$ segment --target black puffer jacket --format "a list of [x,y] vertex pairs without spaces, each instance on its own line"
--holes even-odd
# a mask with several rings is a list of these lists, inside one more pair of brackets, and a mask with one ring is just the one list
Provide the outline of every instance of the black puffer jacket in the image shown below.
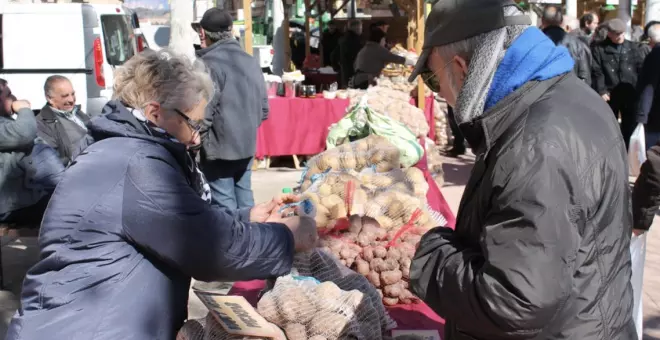
[[460,205],[456,229],[435,228],[423,237],[411,267],[411,289],[446,320],[445,340],[560,339],[585,340],[626,340],[637,339],[632,317],[632,295],[629,245],[632,231],[626,154],[619,128],[607,104],[585,84],[571,74],[540,82],[530,82],[505,98],[469,125],[460,126],[478,156]]
[[[637,85],[638,75],[642,68],[643,62],[648,51],[639,44],[626,40],[620,47],[613,43],[608,39],[594,46],[592,51],[593,55],[592,70],[593,88],[601,95],[614,91],[617,87],[621,86],[633,89]],[[630,99],[634,101],[635,97]]]
[[542,31],[557,45],[566,47],[568,50],[575,63],[574,67],[574,71],[577,76],[590,86],[591,84],[591,62],[592,56],[589,46],[582,41],[577,35],[567,33],[565,30],[557,26],[549,26]]

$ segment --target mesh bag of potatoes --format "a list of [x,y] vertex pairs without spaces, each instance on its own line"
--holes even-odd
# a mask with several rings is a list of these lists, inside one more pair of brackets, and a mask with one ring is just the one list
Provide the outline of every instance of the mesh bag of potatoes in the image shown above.
[[323,250],[333,254],[340,262],[368,279],[371,284],[377,288],[384,304],[388,306],[417,303],[419,301],[409,290],[409,273],[411,261],[422,235],[429,230],[430,226],[421,226],[415,223],[422,214],[422,209],[417,209],[413,214],[410,221],[400,228],[389,230],[381,228],[377,220],[370,217],[353,215],[349,218],[350,224],[348,230],[339,232],[322,234],[321,239],[321,245]]
[[397,168],[387,172],[380,173],[371,168],[364,169],[358,173],[354,171],[338,172],[330,172],[318,177],[314,183],[301,196],[315,205],[317,227],[321,230],[329,231],[337,229],[337,221],[352,215],[367,216],[375,219],[382,228],[389,229],[401,227],[409,221],[414,211],[421,208],[423,215],[414,222],[419,226],[427,226],[435,224],[426,205],[426,195],[429,187],[421,170],[412,167],[405,169]]
[[377,292],[365,278],[338,264],[332,256],[319,250],[303,254],[299,254],[294,261],[294,273],[277,279],[262,296],[257,305],[257,311],[267,320],[283,329],[288,340],[323,340],[350,339],[379,340],[396,325],[388,316]]
[[374,135],[372,135],[351,143],[344,144],[332,149],[326,151],[314,157],[307,162],[307,167],[303,175],[301,185],[301,191],[307,190],[315,179],[331,171],[347,171],[349,170],[360,171],[365,168],[373,168],[379,172],[385,172],[399,167],[399,152],[398,148],[389,142],[386,138]]
[[261,337],[231,334],[226,331],[223,326],[218,323],[211,313],[208,313],[206,317],[201,319],[194,319],[186,321],[177,334],[176,340],[287,340],[281,329],[276,325],[272,325],[274,337]]

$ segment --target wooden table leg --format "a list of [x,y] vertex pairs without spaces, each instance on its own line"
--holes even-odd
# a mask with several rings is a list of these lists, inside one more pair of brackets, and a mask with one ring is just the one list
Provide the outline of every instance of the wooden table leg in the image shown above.
[[299,170],[300,168],[300,163],[298,158],[297,155],[292,155],[294,163],[295,169]]
[[266,163],[265,168],[268,169],[270,168],[271,162],[271,158],[272,157],[268,156],[264,158]]

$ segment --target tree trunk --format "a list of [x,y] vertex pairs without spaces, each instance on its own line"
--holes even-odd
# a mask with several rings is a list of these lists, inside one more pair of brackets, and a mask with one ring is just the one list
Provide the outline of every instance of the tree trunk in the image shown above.
[[171,34],[169,47],[177,53],[185,55],[194,60],[195,56],[194,44],[196,36],[196,32],[192,29],[191,24],[194,14],[194,7],[193,0],[171,0],[170,6],[171,10]]

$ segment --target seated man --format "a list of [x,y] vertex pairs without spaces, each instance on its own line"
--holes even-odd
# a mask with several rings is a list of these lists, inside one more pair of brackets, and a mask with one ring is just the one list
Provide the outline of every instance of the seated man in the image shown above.
[[49,146],[38,141],[37,134],[37,125],[34,114],[27,101],[17,100],[12,94],[5,80],[0,79],[0,222],[18,224],[22,226],[32,226],[39,223],[46,207],[50,196],[64,170],[64,166],[59,161],[56,152]]
[[48,103],[42,109],[40,113],[37,117],[38,131],[38,136],[44,140],[47,144],[56,149],[63,164],[68,165],[72,159],[77,146],[79,142],[87,133],[87,129],[85,125],[89,120],[88,116],[80,110],[79,105],[76,105],[76,99],[75,92],[69,79],[63,76],[58,75],[54,75],[47,78],[44,87],[45,95]]

